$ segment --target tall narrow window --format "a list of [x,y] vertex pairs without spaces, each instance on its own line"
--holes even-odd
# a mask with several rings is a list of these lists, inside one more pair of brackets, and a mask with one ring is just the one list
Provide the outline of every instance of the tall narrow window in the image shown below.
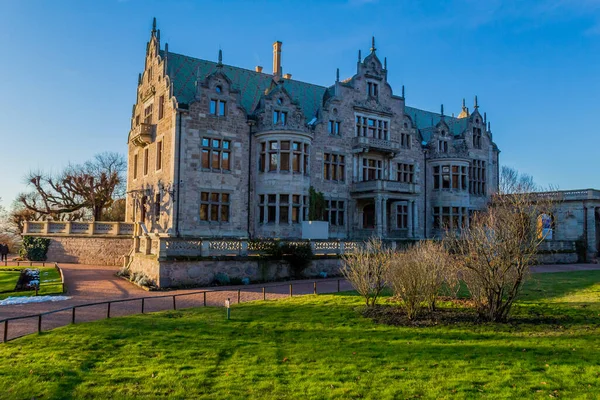
[[401,204],[397,206],[397,218],[396,225],[397,229],[407,229],[408,227],[408,205],[406,204]]
[[324,153],[324,165],[323,176],[324,180],[328,180],[336,182],[345,182],[345,156],[336,154],[328,153]]
[[259,166],[259,170],[260,172],[264,172],[265,171],[266,161],[266,142],[262,142],[260,145],[260,149]]
[[133,179],[137,179],[138,173],[138,155],[137,152],[134,156],[133,161]]
[[298,142],[293,142],[292,147],[293,152],[292,157],[292,166],[293,172],[298,173],[300,172],[300,160],[302,152],[300,146],[302,145]]
[[289,171],[290,169],[290,141],[281,141],[280,158],[281,163],[280,166],[280,171]]
[[268,213],[267,218],[268,216],[267,222],[270,223],[275,223],[276,221],[277,196],[277,195],[273,194],[269,194],[268,197]]
[[152,122],[153,104],[149,104],[144,110],[144,123],[149,124],[153,123]]
[[407,133],[401,133],[401,147],[403,148],[410,149],[410,143],[411,135]]
[[284,125],[284,127],[287,123],[287,111],[275,110],[273,113],[273,124],[278,125]]
[[289,195],[287,194],[280,194],[279,197],[279,223],[282,224],[288,224],[289,212]]
[[161,198],[160,194],[158,192],[155,196],[154,212],[155,222],[159,222],[160,218]]
[[478,128],[474,127],[473,130],[473,147],[477,149],[481,149],[482,147],[482,133],[481,128]]
[[161,120],[164,116],[165,97],[163,94],[159,99],[159,104],[158,119]]
[[146,176],[148,173],[149,159],[149,149],[145,147],[144,152],[143,171],[144,176]]
[[161,140],[162,141],[158,141],[156,147],[156,169],[157,171],[162,169],[162,165],[163,147],[163,141]]
[[345,226],[345,202],[342,200],[327,200],[327,207],[326,211],[329,223],[333,226]]

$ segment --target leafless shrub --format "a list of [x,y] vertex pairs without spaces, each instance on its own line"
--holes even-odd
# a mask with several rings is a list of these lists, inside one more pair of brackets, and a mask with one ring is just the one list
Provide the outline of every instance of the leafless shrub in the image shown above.
[[388,274],[388,281],[396,296],[403,301],[401,305],[410,320],[417,318],[426,307],[430,311],[434,311],[437,298],[444,286],[455,287],[456,276],[448,259],[448,255],[442,242],[422,241],[403,252],[394,254]]
[[385,286],[387,274],[391,263],[392,253],[391,249],[385,247],[380,239],[371,237],[364,247],[358,248],[355,252],[342,255],[342,261],[341,272],[354,288],[365,300],[368,307],[374,306]]
[[488,321],[505,321],[528,275],[529,267],[536,262],[536,256],[538,248],[544,239],[544,232],[538,224],[540,216],[549,213],[559,199],[537,194],[538,189],[529,176],[520,174],[509,168],[503,168],[501,176],[500,193],[494,195],[487,209],[475,213],[468,228],[459,233],[449,232],[447,236],[454,254],[454,259],[461,272],[461,276],[470,291],[480,317]]

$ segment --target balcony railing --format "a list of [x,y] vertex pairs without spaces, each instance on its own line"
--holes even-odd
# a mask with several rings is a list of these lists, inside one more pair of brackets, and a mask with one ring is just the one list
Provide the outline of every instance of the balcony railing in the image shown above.
[[351,192],[355,193],[364,192],[383,192],[406,193],[420,193],[420,186],[417,184],[386,180],[372,180],[368,181],[354,182],[351,187]]
[[395,141],[386,140],[368,137],[359,136],[353,138],[353,149],[363,149],[367,151],[371,150],[375,150],[387,152],[397,153],[400,149],[400,143]]
[[127,236],[133,236],[135,224],[122,222],[97,222],[79,221],[75,222],[67,221],[27,221],[24,226],[23,235],[36,236],[53,236],[76,235]]
[[155,125],[151,124],[142,123],[131,130],[130,137],[130,141],[136,146],[143,147],[152,142],[152,138],[154,131]]

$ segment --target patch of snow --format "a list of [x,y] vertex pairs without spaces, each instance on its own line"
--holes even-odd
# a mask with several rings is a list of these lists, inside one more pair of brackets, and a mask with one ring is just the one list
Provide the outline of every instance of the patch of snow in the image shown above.
[[19,296],[15,297],[9,297],[3,300],[0,300],[0,306],[7,305],[14,305],[34,303],[38,303],[50,301],[54,302],[67,300],[71,298],[70,296]]

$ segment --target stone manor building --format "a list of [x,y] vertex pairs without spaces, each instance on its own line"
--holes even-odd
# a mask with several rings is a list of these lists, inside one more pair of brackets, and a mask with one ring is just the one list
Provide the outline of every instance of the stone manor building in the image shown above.
[[155,21],[146,50],[144,71],[139,76],[128,141],[128,173],[127,222],[142,222],[148,232],[171,237],[301,238],[302,222],[308,219],[310,186],[325,195],[330,238],[357,239],[374,235],[391,239],[422,238],[436,236],[442,226],[458,227],[468,224],[470,213],[484,206],[498,184],[498,149],[493,141],[489,123],[477,104],[477,97],[472,112],[464,104],[458,116],[426,111],[405,104],[404,88],[396,95],[388,83],[388,65],[377,54],[374,40],[365,58],[359,50],[355,75],[342,80],[338,71],[332,84],[327,87],[295,80],[282,70],[282,42],[273,43],[273,71],[265,73],[260,65],[253,70],[224,64],[220,50],[216,62],[170,52],[167,44],[162,47]]

